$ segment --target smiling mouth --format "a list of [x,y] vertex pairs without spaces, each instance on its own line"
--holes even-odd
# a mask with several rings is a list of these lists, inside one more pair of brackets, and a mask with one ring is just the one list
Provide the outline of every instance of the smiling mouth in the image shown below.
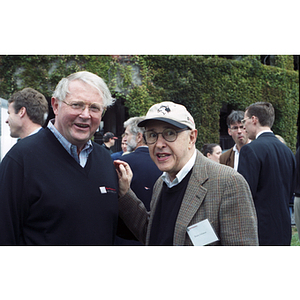
[[87,124],[83,124],[75,123],[76,126],[82,128],[89,128],[89,125]]

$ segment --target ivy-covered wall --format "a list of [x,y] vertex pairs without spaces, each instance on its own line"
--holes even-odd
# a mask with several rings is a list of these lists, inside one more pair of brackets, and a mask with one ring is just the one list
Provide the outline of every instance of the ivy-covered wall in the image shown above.
[[228,104],[235,109],[244,110],[249,104],[259,101],[269,101],[274,105],[276,112],[276,117],[273,129],[275,133],[281,135],[286,141],[289,147],[295,152],[297,132],[297,119],[299,107],[299,72],[293,71],[293,56],[280,55],[275,57],[275,66],[266,66],[260,63],[260,56],[244,56],[242,60],[231,60],[214,56],[154,56],[132,55],[128,56],[106,55],[1,55],[0,60],[0,96],[7,99],[16,91],[29,86],[43,93],[46,97],[50,98],[56,85],[60,79],[76,71],[85,70],[98,74],[105,80],[115,97],[125,99],[125,106],[127,107],[129,116],[144,115],[152,104],[166,100],[184,104],[194,117],[199,132],[197,146],[199,150],[204,143],[219,143],[219,126],[220,110],[223,104]]
[[281,62],[282,68],[262,65],[257,56],[247,56],[240,61],[225,59],[214,56],[207,57],[201,56],[144,56],[149,67],[155,70],[153,82],[157,89],[160,88],[162,99],[184,104],[193,115],[199,132],[197,145],[198,149],[205,143],[219,143],[219,123],[220,109],[224,103],[229,104],[235,109],[243,110],[252,103],[260,101],[268,101],[272,103],[275,109],[276,116],[273,128],[274,133],[282,136],[286,141],[288,146],[295,152],[297,139],[297,121],[299,106],[299,73],[291,70],[291,58],[278,58],[277,63]]

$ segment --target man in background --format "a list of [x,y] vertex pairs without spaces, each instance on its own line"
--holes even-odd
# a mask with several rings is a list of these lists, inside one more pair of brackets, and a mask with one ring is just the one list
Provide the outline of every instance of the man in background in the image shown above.
[[242,122],[248,135],[252,142],[245,145],[241,148],[239,161],[238,172],[243,175],[249,184],[257,213],[258,223],[259,245],[290,245],[291,239],[291,219],[289,209],[289,203],[293,196],[294,191],[295,171],[295,158],[293,152],[277,138],[271,130],[275,119],[275,111],[273,105],[268,102],[257,102],[247,107]]
[[220,163],[226,165],[230,166],[236,170],[238,169],[239,157],[240,150],[243,146],[244,145],[250,142],[248,135],[244,128],[243,124],[241,122],[244,117],[244,113],[243,111],[239,111],[233,110],[227,118],[228,133],[232,138],[234,140],[235,144],[232,148],[225,152],[220,156]]
[[112,159],[115,160],[120,158],[123,154],[128,153],[130,152],[127,152],[127,146],[125,138],[125,134],[126,133],[122,134],[121,147],[122,150],[114,153],[112,154],[111,155]]
[[[131,188],[135,193],[139,199],[143,202],[145,206],[148,211],[150,210],[150,204],[153,188],[156,181],[162,174],[162,173],[153,161],[150,156],[148,147],[145,142],[144,137],[144,133],[145,129],[143,127],[139,127],[137,124],[144,120],[144,117],[133,117],[124,122],[125,134],[125,139],[127,146],[132,152],[121,157],[119,159],[128,163],[133,173],[133,176],[131,184]],[[118,245],[141,245],[141,243],[133,241],[123,240],[123,244],[121,239],[117,238],[117,242],[119,241]]]
[[112,132],[106,132],[103,137],[103,142],[102,146],[109,151],[110,154],[113,154],[113,151],[111,149],[115,144],[115,140],[119,139],[116,137],[115,136]]
[[24,89],[13,94],[8,101],[8,118],[6,121],[10,128],[10,133],[11,137],[23,139],[23,138],[36,133],[41,129],[44,124],[48,114],[48,103],[44,95],[37,91],[31,88],[24,88]]

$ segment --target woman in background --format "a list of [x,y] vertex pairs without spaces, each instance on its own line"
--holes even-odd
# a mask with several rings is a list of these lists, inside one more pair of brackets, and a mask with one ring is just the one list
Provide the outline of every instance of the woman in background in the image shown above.
[[222,153],[222,149],[220,145],[213,143],[211,144],[204,144],[201,150],[202,154],[208,158],[218,163],[220,162],[220,157]]

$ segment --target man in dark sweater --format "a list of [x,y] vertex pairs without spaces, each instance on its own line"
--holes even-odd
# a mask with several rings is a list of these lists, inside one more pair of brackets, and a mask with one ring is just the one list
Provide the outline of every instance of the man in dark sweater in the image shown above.
[[0,244],[5,245],[113,245],[117,227],[118,213],[118,185],[116,173],[109,153],[100,146],[92,142],[91,138],[100,124],[101,118],[105,108],[113,104],[113,100],[107,86],[101,78],[94,74],[85,71],[72,74],[58,83],[52,98],[52,103],[55,119],[50,121],[46,129],[17,143],[7,154],[0,165]]

